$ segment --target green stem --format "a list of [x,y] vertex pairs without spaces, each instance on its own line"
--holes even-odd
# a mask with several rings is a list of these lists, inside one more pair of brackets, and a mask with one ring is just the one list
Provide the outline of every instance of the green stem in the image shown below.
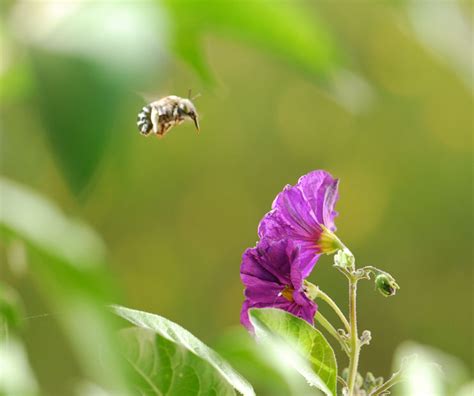
[[317,312],[315,316],[315,320],[319,322],[326,330],[330,334],[339,342],[344,352],[349,356],[350,352],[348,347],[345,341],[341,336],[326,318],[319,312]]
[[360,343],[358,335],[357,324],[356,299],[357,295],[357,285],[358,279],[353,276],[349,277],[349,303],[350,325],[350,361],[349,365],[348,386],[349,391],[348,396],[354,396],[354,391],[355,383],[358,371],[358,367],[360,348]]
[[370,392],[369,396],[377,396],[382,394],[382,393],[403,380],[401,376],[401,372],[400,371],[398,372],[393,374],[392,377],[383,384],[378,387],[374,389]]
[[345,327],[347,332],[350,332],[350,325],[345,316],[335,302],[324,292],[320,289],[318,287],[318,291],[316,297],[316,298],[320,298],[328,304],[335,312],[341,320],[343,323]]
[[347,384],[343,378],[339,376],[337,376],[337,381],[339,381],[343,387],[347,387]]

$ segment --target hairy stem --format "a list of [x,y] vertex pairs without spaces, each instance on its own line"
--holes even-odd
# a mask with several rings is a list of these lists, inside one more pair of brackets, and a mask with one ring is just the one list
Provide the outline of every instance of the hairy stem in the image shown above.
[[354,396],[354,388],[358,370],[358,366],[360,349],[360,343],[358,335],[357,324],[356,298],[357,296],[357,285],[358,279],[352,275],[349,279],[349,304],[350,326],[350,354],[349,358],[350,360],[349,365],[348,384],[349,396]]
[[318,291],[316,297],[316,298],[320,298],[324,301],[334,310],[337,315],[341,320],[345,327],[347,332],[350,332],[350,325],[345,316],[335,302],[324,292],[320,289],[318,287]]
[[317,312],[315,316],[315,320],[321,324],[326,330],[330,334],[339,342],[344,352],[349,356],[350,352],[348,347],[345,341],[337,331],[325,317],[319,312]]
[[370,392],[369,396],[377,396],[381,394],[396,384],[402,381],[403,379],[401,375],[401,371],[398,372],[393,374],[391,378],[381,385]]

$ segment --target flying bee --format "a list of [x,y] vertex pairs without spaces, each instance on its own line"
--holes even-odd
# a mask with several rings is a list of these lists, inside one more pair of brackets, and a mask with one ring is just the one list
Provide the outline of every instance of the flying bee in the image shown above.
[[147,136],[152,133],[161,138],[173,127],[182,123],[187,118],[192,120],[199,133],[199,126],[198,115],[195,107],[190,99],[172,95],[164,97],[145,106],[141,110],[138,115],[137,121],[137,125],[140,133]]

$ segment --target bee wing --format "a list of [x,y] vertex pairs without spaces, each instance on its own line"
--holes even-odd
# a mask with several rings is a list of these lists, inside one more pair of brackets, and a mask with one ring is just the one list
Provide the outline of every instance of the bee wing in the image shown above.
[[161,95],[148,92],[135,91],[135,93],[138,97],[142,99],[144,103],[150,103],[155,101],[160,98],[164,96],[165,95]]
[[149,91],[134,91],[134,92],[138,97],[142,98],[145,103],[150,103],[161,99],[168,96],[170,91],[172,90],[170,86],[167,86],[170,84],[166,84],[166,86],[162,87],[158,90],[154,91],[155,90]]

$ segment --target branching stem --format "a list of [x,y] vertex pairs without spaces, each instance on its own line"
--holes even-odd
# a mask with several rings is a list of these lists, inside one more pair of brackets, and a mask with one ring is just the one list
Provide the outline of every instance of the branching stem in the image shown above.
[[350,325],[344,314],[343,314],[341,310],[333,300],[324,292],[320,289],[318,287],[318,291],[316,297],[317,298],[319,298],[326,302],[335,312],[345,326],[347,332],[350,332]]
[[343,350],[347,355],[348,356],[350,356],[350,352],[346,342],[345,341],[337,331],[325,317],[319,312],[317,312],[315,316],[315,320],[321,324],[326,330],[330,334],[339,342]]

